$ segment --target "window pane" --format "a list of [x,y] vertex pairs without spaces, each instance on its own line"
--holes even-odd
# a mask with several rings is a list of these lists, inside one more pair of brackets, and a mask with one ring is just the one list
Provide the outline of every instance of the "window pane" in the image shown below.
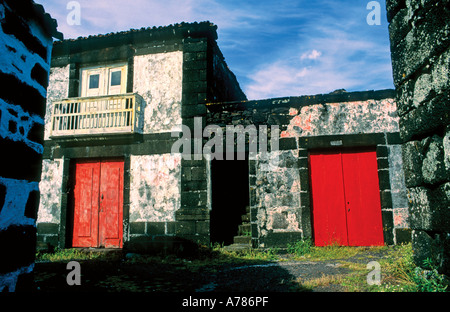
[[121,84],[121,71],[116,71],[111,73],[111,86],[116,86]]
[[99,88],[99,74],[89,75],[89,89],[94,89]]

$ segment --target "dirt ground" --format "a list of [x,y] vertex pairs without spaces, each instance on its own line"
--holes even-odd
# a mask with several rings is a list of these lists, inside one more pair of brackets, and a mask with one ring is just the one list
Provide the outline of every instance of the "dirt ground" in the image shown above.
[[[264,292],[337,292],[346,291],[342,286],[333,284],[310,288],[302,287],[302,283],[322,277],[335,276],[352,273],[348,266],[342,265],[342,259],[319,261],[294,260],[288,255],[281,256],[282,261],[264,261],[260,260],[216,262],[203,261],[199,263],[185,259],[177,259],[169,261],[156,258],[149,259],[139,255],[118,253],[111,256],[106,260],[87,260],[79,261],[81,274],[80,285],[69,286],[66,280],[68,275],[71,271],[66,268],[68,261],[62,262],[37,262],[34,269],[36,293],[57,292],[125,292],[129,293],[144,292],[176,293],[185,292],[201,293],[208,292],[249,292],[253,293]],[[345,262],[366,263],[387,256],[385,251],[369,251],[365,254],[346,259]]]

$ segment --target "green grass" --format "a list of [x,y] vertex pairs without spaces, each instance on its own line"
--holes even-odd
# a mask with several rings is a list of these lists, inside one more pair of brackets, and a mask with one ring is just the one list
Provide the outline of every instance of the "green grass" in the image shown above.
[[[436,269],[436,265],[429,260],[426,261],[427,270],[420,269],[414,264],[411,244],[388,247],[348,247],[335,245],[323,247],[315,247],[310,240],[302,240],[288,245],[287,251],[288,255],[280,253],[278,249],[250,249],[239,251],[230,251],[219,245],[209,247],[203,246],[196,257],[188,259],[179,258],[173,255],[163,256],[140,256],[123,260],[129,263],[150,263],[154,262],[180,265],[186,269],[193,271],[202,269],[214,271],[218,266],[229,264],[235,265],[252,264],[270,261],[296,260],[301,261],[317,261],[334,260],[343,268],[349,269],[349,273],[334,275],[324,275],[314,279],[293,281],[298,285],[297,290],[302,291],[321,286],[338,285],[346,291],[353,292],[442,292],[448,290],[447,280]],[[69,249],[59,249],[52,253],[36,253],[36,261],[61,262],[75,260],[111,260],[110,256],[98,252],[82,251],[75,248]],[[374,254],[373,259],[380,264],[381,272],[381,285],[368,285],[367,276],[373,270],[367,268],[367,263],[372,260],[370,254]],[[354,259],[362,259],[365,261],[354,261]]]
[[[330,260],[336,260],[340,263],[341,267],[350,269],[350,273],[328,276],[324,276],[306,281],[298,281],[301,290],[313,288],[319,286],[339,285],[349,292],[443,292],[448,290],[448,282],[443,275],[439,274],[434,263],[427,259],[423,266],[428,268],[428,270],[424,270],[416,266],[413,260],[413,252],[411,244],[400,245],[391,247],[349,247],[333,245],[324,247],[315,247],[310,240],[303,240],[290,244],[287,249],[288,253],[292,254],[294,259],[299,260],[317,261]],[[366,278],[373,268],[367,268],[367,263],[363,262],[359,262],[349,261],[348,258],[367,255],[367,251],[386,251],[386,256],[374,259],[380,264],[381,272],[381,280],[379,285],[369,285]]]
[[49,253],[45,253],[37,252],[36,255],[36,261],[51,262],[63,262],[65,261],[76,260],[80,261],[85,260],[99,260],[105,257],[103,254],[96,252],[91,252],[81,251],[80,249],[72,248],[67,249],[57,249],[53,252]]
[[355,256],[359,254],[363,254],[369,250],[373,251],[378,250],[386,249],[388,247],[361,247],[339,246],[336,244],[322,247],[318,247],[314,246],[311,240],[307,239],[288,244],[287,248],[287,252],[293,255],[295,259],[299,260],[318,261],[336,259],[349,258]]
[[392,258],[387,259],[380,264],[385,267],[385,277],[383,283],[375,290],[380,291],[396,291],[419,292],[445,292],[448,288],[448,283],[443,275],[438,273],[436,265],[428,259],[424,261],[424,267],[428,267],[430,269],[425,270],[415,265],[413,259],[413,251],[410,244],[395,247]]

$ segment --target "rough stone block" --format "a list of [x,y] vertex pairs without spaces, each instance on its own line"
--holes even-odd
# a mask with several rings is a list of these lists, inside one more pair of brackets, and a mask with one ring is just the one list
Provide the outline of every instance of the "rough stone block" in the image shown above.
[[207,42],[206,40],[204,41],[200,39],[188,39],[190,40],[185,40],[184,48],[184,52],[202,52],[206,51],[207,47]]
[[417,186],[422,184],[423,180],[421,169],[422,167],[423,153],[423,149],[422,145],[420,141],[410,141],[402,145],[402,154],[403,164],[405,179],[405,183],[407,187],[412,187]]
[[165,222],[148,222],[147,225],[147,234],[150,235],[164,235],[165,233]]
[[408,229],[396,229],[395,232],[396,240],[396,244],[400,245],[401,244],[406,244],[411,242],[412,240],[412,230]]
[[181,206],[184,207],[201,207],[205,205],[206,205],[207,197],[207,192],[205,191],[191,191],[189,192],[182,192],[181,197]]
[[447,178],[447,181],[450,181],[450,124],[448,127],[447,125],[447,130],[445,135],[443,139],[444,157],[444,161]]
[[[410,30],[409,21],[410,16],[408,15],[409,11],[406,7],[396,12],[395,16],[393,16],[391,22],[390,20],[389,29],[390,41],[391,45],[397,45],[407,34]],[[388,11],[388,16],[390,15]]]
[[[413,15],[413,19],[408,22],[415,26],[411,30],[397,45],[392,45],[391,49],[393,64],[394,85],[398,86],[406,79],[407,79],[420,68],[430,62],[436,54],[440,54],[448,46],[450,39],[449,33],[450,29],[448,22],[450,14],[450,10],[445,2],[437,2],[435,6],[431,6],[426,15],[434,18],[425,18],[424,13],[420,12]],[[390,30],[396,32],[396,28]]]
[[428,184],[437,184],[445,180],[447,176],[444,160],[444,148],[442,142],[442,138],[436,135],[434,135],[431,140],[425,153],[424,158],[422,164],[422,173],[424,182]]
[[59,230],[59,224],[53,223],[49,223],[43,222],[37,224],[37,232],[40,234],[57,234]]
[[428,102],[409,112],[400,118],[400,122],[399,122],[401,138],[405,141],[413,139],[417,137],[426,135],[430,133],[439,131],[440,128],[444,127],[450,123],[450,107],[448,104],[450,101],[450,90],[446,90],[446,91],[431,98]]
[[198,221],[196,224],[196,230],[197,234],[204,235],[209,235],[210,233],[210,222],[208,221]]
[[405,7],[405,0],[386,0],[386,3],[387,17],[389,24],[391,21],[400,9]]
[[416,265],[423,266],[426,259],[430,259],[438,265],[438,272],[449,275],[450,271],[450,233],[438,233],[415,230],[412,233],[412,246],[414,251],[413,256]]
[[428,189],[424,187],[420,187],[410,188],[408,193],[410,214],[410,220],[411,228],[428,231],[450,231],[450,181],[433,190]]
[[130,225],[130,234],[145,234],[145,227],[146,223],[144,222],[131,222]]
[[196,234],[196,222],[194,221],[178,221],[176,225],[176,234],[179,235],[183,235]]
[[393,211],[389,210],[383,210],[382,213],[382,222],[383,226],[384,240],[385,244],[389,245],[393,245],[394,243],[394,224]]
[[416,107],[420,106],[424,102],[428,101],[437,94],[442,93],[448,87],[450,79],[450,71],[447,69],[450,68],[450,49],[447,49],[434,61],[432,65],[427,65],[424,72],[415,80],[414,84],[412,102],[413,106]]

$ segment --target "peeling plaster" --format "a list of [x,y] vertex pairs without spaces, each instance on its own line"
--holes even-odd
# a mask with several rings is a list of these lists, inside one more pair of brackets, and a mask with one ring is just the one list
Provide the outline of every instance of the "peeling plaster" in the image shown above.
[[389,145],[388,148],[389,154],[388,152],[390,188],[392,201],[392,205],[394,216],[394,228],[409,228],[409,221],[408,204],[406,187],[404,174],[403,167],[403,163],[402,156],[401,145]]
[[49,84],[47,90],[47,102],[45,118],[45,130],[44,139],[48,141],[50,134],[51,130],[51,126],[52,106],[53,101],[57,101],[68,97],[69,87],[69,78],[70,66],[68,65],[64,67],[51,67],[49,77]]
[[286,131],[281,132],[281,137],[292,137],[311,136],[326,135],[349,134],[366,133],[389,132],[398,132],[398,117],[396,111],[396,102],[392,99],[387,99],[383,100],[374,100],[350,102],[320,104],[305,106],[298,112],[298,109],[291,108],[289,112],[289,116],[294,116],[290,122]]
[[63,159],[49,160],[44,159],[41,180],[39,184],[40,192],[41,194],[38,212],[37,223],[53,223],[58,224],[60,223],[61,207],[62,185],[63,177]]
[[290,150],[288,151],[279,151],[261,154],[259,153],[256,160],[256,203],[252,203],[252,206],[257,207],[257,220],[260,237],[267,235],[269,231],[278,232],[301,232],[301,223],[299,211],[300,207],[300,177],[297,165],[298,150]]
[[133,91],[143,97],[144,107],[144,126],[143,133],[155,133],[173,131],[181,131],[181,111],[183,54],[180,50],[175,52],[154,54],[136,56],[134,59],[134,70]]
[[180,199],[181,165],[181,154],[165,154],[157,155],[131,156],[130,179],[130,213],[129,222],[136,222],[143,221],[152,222],[160,222],[175,221],[175,213],[180,207],[181,203]]

